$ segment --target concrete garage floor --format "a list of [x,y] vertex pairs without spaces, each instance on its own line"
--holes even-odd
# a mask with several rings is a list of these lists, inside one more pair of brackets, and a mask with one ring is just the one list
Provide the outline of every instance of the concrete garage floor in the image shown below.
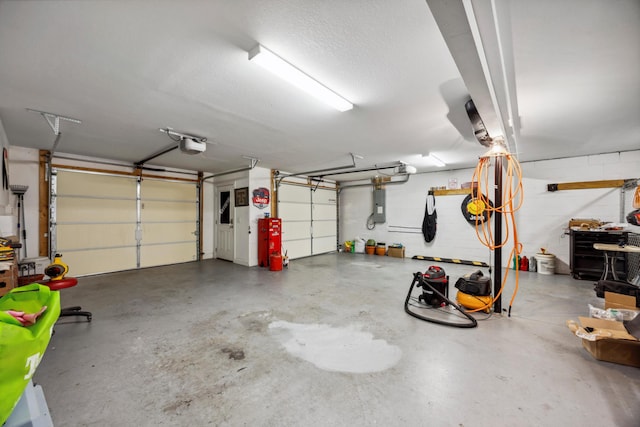
[[[591,281],[577,281],[568,276],[523,273],[512,317],[493,316],[474,329],[459,329],[422,322],[403,313],[403,302],[414,272],[425,271],[431,262],[354,254],[330,254],[292,261],[289,268],[278,273],[214,260],[82,278],[79,286],[62,291],[62,306],[81,305],[95,314],[92,323],[62,318],[33,381],[42,385],[55,426],[299,426],[405,425],[410,426],[637,426],[640,419],[640,369],[594,360],[565,326],[565,320],[588,314],[587,304],[603,305],[593,292]],[[451,291],[457,277],[475,269],[466,265],[440,264],[452,278]],[[512,289],[508,289],[502,305],[507,306]]]

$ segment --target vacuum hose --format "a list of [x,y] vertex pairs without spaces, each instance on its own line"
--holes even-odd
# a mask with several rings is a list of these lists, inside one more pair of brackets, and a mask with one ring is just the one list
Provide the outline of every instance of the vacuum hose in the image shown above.
[[[463,328],[473,328],[477,326],[477,320],[472,316],[466,312],[464,308],[451,300],[426,281],[424,279],[422,273],[418,272],[414,273],[414,277],[405,300],[404,307],[405,312],[410,315],[421,320],[442,325]],[[471,322],[468,323],[463,323],[449,322],[442,320],[426,317],[410,311],[409,307],[409,303],[413,289],[418,282],[421,287],[427,287],[440,298],[456,308],[459,311]]]

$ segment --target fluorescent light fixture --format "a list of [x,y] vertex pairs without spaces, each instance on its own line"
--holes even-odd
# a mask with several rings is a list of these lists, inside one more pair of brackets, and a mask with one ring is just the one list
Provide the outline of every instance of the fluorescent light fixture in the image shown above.
[[331,106],[342,112],[353,109],[353,104],[312,78],[259,44],[249,52],[249,60],[257,63],[284,80]]
[[447,164],[432,154],[430,153],[422,156],[429,161],[434,165],[438,167],[445,167],[446,165]]

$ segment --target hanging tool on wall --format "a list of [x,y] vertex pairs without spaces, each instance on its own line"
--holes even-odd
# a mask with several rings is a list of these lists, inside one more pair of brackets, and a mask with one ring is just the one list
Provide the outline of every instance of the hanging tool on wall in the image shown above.
[[11,185],[10,187],[13,194],[17,196],[18,217],[17,220],[17,233],[20,238],[21,225],[22,227],[22,238],[21,242],[24,249],[24,257],[27,257],[26,225],[25,221],[24,199],[24,195],[28,189],[28,185]]
[[3,189],[8,190],[9,188],[9,179],[8,158],[8,152],[7,148],[3,148],[2,178],[3,180]]
[[425,209],[425,213],[422,226],[422,232],[427,243],[432,241],[435,239],[437,226],[437,214],[435,206],[435,199],[433,190],[429,190],[427,197]]
[[467,221],[475,225],[476,221],[489,221],[489,211],[485,203],[486,199],[489,208],[493,208],[493,203],[486,197],[478,197],[476,189],[471,192],[473,193],[466,196],[461,205],[461,210],[464,217]]

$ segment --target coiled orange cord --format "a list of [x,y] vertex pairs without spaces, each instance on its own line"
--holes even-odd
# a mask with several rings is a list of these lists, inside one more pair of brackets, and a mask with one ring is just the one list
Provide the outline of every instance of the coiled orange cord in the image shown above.
[[[509,259],[516,259],[522,253],[522,246],[518,239],[515,217],[515,212],[522,206],[523,200],[522,173],[521,167],[516,158],[509,153],[503,152],[498,154],[489,153],[480,158],[473,175],[472,182],[472,188],[475,193],[475,198],[480,205],[484,205],[484,209],[488,212],[488,217],[485,222],[482,215],[476,215],[476,234],[481,243],[492,250],[506,246],[511,235],[513,239],[513,247],[510,253]],[[506,180],[503,184],[502,204],[498,206],[491,206],[488,196],[490,187],[489,173],[491,168],[491,159],[502,155],[507,161]],[[495,241],[491,218],[493,214],[503,214],[507,216],[505,223],[505,238],[500,242]],[[475,312],[489,309],[501,295],[506,283],[509,272],[508,267],[498,292],[491,301],[484,306],[467,312]],[[519,266],[516,266],[516,273],[515,288],[509,304],[509,315],[519,287]]]
[[640,209],[640,186],[637,186],[635,190],[633,202],[633,207],[636,209]]

